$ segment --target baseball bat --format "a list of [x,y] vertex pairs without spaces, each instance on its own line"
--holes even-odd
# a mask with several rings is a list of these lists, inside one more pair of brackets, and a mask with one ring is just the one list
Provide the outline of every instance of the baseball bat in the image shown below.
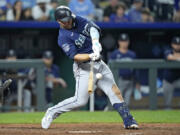
[[90,95],[93,91],[93,87],[94,77],[94,70],[93,69],[94,65],[94,61],[91,61],[90,66],[90,70],[88,84],[88,92]]

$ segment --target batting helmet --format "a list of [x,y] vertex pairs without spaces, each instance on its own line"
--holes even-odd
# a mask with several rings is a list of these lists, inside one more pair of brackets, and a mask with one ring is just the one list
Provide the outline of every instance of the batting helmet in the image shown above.
[[55,13],[55,19],[58,20],[65,22],[69,21],[72,17],[72,13],[69,7],[64,6],[60,6],[56,8]]

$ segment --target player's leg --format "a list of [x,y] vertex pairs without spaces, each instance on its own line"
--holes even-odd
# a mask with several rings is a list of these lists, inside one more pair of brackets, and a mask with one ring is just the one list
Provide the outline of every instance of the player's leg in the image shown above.
[[124,95],[124,99],[127,105],[129,106],[130,103],[133,90],[133,81],[132,80],[128,80],[126,89]]
[[132,115],[131,115],[129,110],[122,96],[120,91],[115,82],[111,71],[110,70],[107,66],[107,65],[103,63],[103,67],[104,67],[102,72],[101,73],[103,74],[103,78],[102,79],[98,81],[98,87],[104,91],[110,100],[111,104],[113,105],[114,109],[118,111],[118,112],[122,118],[124,123],[124,127],[128,129],[138,129],[138,125],[136,121],[134,119]]
[[169,109],[171,107],[171,103],[173,95],[173,91],[174,89],[173,84],[165,80],[163,80],[163,84],[164,96],[165,105],[166,109]]
[[42,120],[42,127],[45,129],[49,128],[50,125],[53,120],[54,119],[61,114],[72,110],[79,107],[83,106],[88,102],[89,96],[87,89],[87,85],[89,74],[89,72],[78,69],[80,70],[76,72],[77,74],[75,75],[76,79],[76,91],[74,97],[69,98],[48,109],[43,119]]
[[131,80],[126,80],[120,77],[118,80],[118,87],[121,91],[123,97],[127,105],[129,105],[131,96],[132,95],[133,87],[133,81]]
[[28,89],[24,89],[24,94],[23,92],[24,98],[23,99],[24,103],[23,101],[24,105],[23,103],[24,108],[24,112],[29,112],[31,107],[31,103],[32,95],[30,90]]

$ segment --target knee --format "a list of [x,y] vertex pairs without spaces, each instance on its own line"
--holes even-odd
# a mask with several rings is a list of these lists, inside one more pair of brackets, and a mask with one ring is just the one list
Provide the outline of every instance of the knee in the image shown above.
[[89,100],[83,99],[85,100],[77,100],[76,105],[77,107],[81,107],[86,105],[88,101]]

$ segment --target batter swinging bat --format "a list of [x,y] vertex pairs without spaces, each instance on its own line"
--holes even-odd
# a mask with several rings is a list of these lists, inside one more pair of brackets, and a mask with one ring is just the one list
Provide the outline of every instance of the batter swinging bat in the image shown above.
[[90,66],[90,70],[88,84],[88,92],[90,95],[93,91],[93,87],[94,77],[94,70],[93,69],[94,65],[94,61],[91,61]]

